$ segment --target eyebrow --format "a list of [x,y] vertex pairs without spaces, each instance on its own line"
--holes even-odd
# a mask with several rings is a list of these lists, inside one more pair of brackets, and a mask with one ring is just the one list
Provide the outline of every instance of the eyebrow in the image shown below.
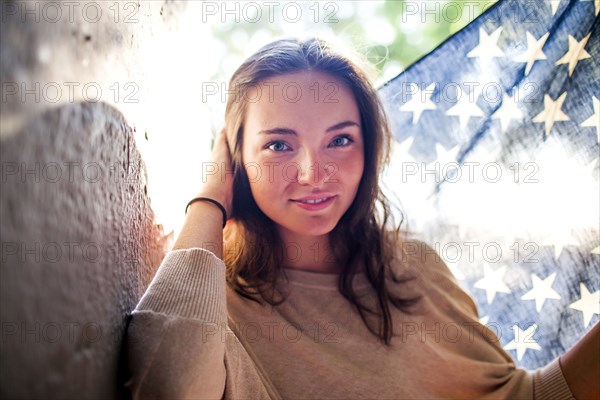
[[[286,128],[275,128],[271,129],[262,130],[257,133],[264,134],[297,135],[297,132],[292,129]],[[329,132],[346,128],[352,126],[361,127],[358,123],[348,120],[349,121],[344,121],[330,127],[326,129],[326,132]]]

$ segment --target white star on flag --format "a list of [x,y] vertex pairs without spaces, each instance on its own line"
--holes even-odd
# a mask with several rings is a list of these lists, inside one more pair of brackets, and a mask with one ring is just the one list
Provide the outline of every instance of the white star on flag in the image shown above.
[[537,40],[535,38],[530,32],[526,32],[527,44],[527,50],[513,59],[516,62],[526,62],[525,76],[527,76],[536,60],[545,60],[547,59],[545,55],[542,50],[545,43],[549,36],[549,33],[547,33]]
[[555,299],[559,300],[561,298],[559,294],[551,287],[556,277],[556,271],[550,275],[550,276],[543,280],[539,278],[536,274],[532,274],[532,280],[533,288],[528,292],[524,294],[521,298],[523,300],[535,300],[536,306],[536,310],[540,312],[546,299]]
[[517,325],[513,325],[514,339],[503,347],[506,350],[517,350],[517,359],[520,361],[523,357],[527,349],[541,350],[541,346],[539,345],[533,337],[538,327],[537,324],[533,324],[525,330],[521,330]]
[[540,243],[543,246],[553,246],[554,250],[555,260],[558,260],[563,249],[567,246],[578,246],[580,243],[578,239],[572,234],[572,229],[557,228],[555,231],[552,231],[547,235],[544,238]]
[[484,277],[475,283],[474,287],[485,290],[488,304],[492,303],[495,297],[496,293],[500,292],[508,294],[512,292],[506,285],[503,281],[503,278],[506,273],[507,266],[500,267],[496,270],[492,270],[488,264],[484,264]]
[[560,4],[561,0],[549,0],[552,12],[552,15],[555,15],[557,11]]
[[470,118],[473,117],[482,117],[484,114],[482,110],[477,106],[476,101],[480,94],[479,90],[475,89],[472,96],[462,89],[460,87],[457,91],[457,103],[446,111],[446,115],[451,116],[458,116],[461,128],[466,127]]
[[548,136],[555,122],[566,121],[570,120],[568,116],[561,110],[563,104],[567,96],[567,92],[565,92],[555,100],[554,100],[547,94],[544,95],[544,109],[539,114],[534,117],[532,121],[538,123],[545,122],[545,128],[546,136]]
[[428,110],[435,110],[437,107],[430,99],[433,94],[433,90],[435,89],[436,83],[433,83],[429,85],[422,91],[417,84],[411,83],[411,87],[417,91],[413,94],[410,100],[402,105],[399,109],[400,111],[411,112],[413,113],[412,123],[413,125],[417,124],[423,111]]
[[555,65],[569,64],[568,71],[569,71],[568,75],[571,76],[578,62],[578,61],[586,59],[591,57],[589,53],[584,49],[591,35],[591,32],[579,42],[572,36],[570,34],[568,38],[569,42],[569,49],[565,55],[557,61]]
[[503,98],[501,106],[497,109],[491,117],[493,119],[499,119],[500,121],[502,133],[506,130],[510,124],[511,120],[515,119],[517,120],[523,117],[523,115],[517,104],[514,97],[507,94],[503,94]]
[[479,57],[485,65],[487,63],[494,57],[504,57],[504,52],[496,45],[503,28],[499,26],[495,31],[488,35],[483,28],[479,28],[479,45],[472,49],[467,55],[470,58]]
[[595,128],[598,138],[598,142],[600,142],[600,100],[593,96],[592,100],[594,112],[589,118],[581,123],[580,127],[591,127]]
[[597,17],[600,12],[600,0],[580,0],[580,1],[585,2],[591,2],[593,1],[594,7],[594,15]]
[[569,305],[569,307],[580,311],[583,313],[583,324],[586,328],[591,321],[593,316],[600,313],[600,290],[593,293],[590,293],[587,288],[583,283],[580,283],[580,300],[574,302]]
[[[428,163],[426,167],[426,171],[436,171],[436,182],[438,178],[443,172],[445,168],[446,168],[445,172],[452,173],[456,173],[457,168],[453,166],[446,167],[447,163],[456,162],[456,157],[460,149],[460,145],[457,145],[447,151],[441,144],[437,143],[435,144],[436,152],[436,158],[432,161]],[[436,169],[436,163],[440,167]],[[437,174],[439,169],[440,175]],[[447,176],[443,176],[444,180]]]
[[391,152],[393,153],[394,157],[402,162],[416,163],[416,161],[410,153],[410,149],[414,141],[414,137],[408,137],[401,142],[397,142],[396,140],[392,141],[392,148]]
[[435,143],[436,153],[436,159],[433,161],[440,163],[442,166],[446,164],[451,162],[455,162],[458,153],[460,149],[460,145],[457,145],[448,150],[447,150],[439,143]]

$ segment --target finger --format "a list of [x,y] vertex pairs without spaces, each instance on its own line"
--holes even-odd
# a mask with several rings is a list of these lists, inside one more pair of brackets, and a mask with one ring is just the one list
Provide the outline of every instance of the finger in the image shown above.
[[223,127],[220,132],[220,138],[224,143],[227,149],[229,150],[229,147],[227,137],[227,132],[225,127]]
[[216,139],[217,140],[219,149],[226,152],[229,157],[231,153],[229,145],[225,128],[223,128]]

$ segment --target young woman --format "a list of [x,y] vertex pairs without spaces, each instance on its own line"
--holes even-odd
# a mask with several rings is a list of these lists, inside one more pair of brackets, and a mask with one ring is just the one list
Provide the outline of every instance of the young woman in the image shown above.
[[298,40],[288,39],[269,44],[245,61],[232,76],[226,111],[226,127],[216,139],[212,161],[219,171],[206,177],[206,183],[188,205],[185,224],[172,251],[164,259],[153,281],[133,312],[127,344],[131,376],[127,383],[134,398],[211,398],[244,399],[271,398],[411,398],[598,398],[598,385],[592,384],[600,371],[598,356],[598,325],[567,354],[536,372],[517,368],[492,331],[479,323],[475,303],[460,287],[439,256],[431,248],[394,226],[387,200],[378,188],[378,177],[387,159],[390,137],[383,109],[375,91],[359,64],[320,39]]

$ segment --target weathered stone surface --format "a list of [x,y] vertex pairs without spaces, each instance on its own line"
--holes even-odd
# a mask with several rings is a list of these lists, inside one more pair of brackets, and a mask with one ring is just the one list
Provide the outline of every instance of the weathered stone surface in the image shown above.
[[[182,3],[162,2],[76,2],[72,22],[67,14],[54,23],[47,15],[22,14],[24,7],[41,13],[46,2],[33,1],[15,2],[3,1],[0,18],[2,100],[0,112],[0,155],[2,187],[0,191],[1,256],[0,273],[1,318],[0,397],[31,399],[103,399],[128,397],[120,387],[124,372],[121,353],[127,318],[152,278],[172,239],[156,223],[148,194],[146,170],[135,140],[144,140],[143,132],[136,134],[122,103],[111,100],[113,92],[107,91],[99,101],[86,101],[77,90],[73,99],[65,91],[57,102],[51,102],[42,87],[53,82],[65,89],[65,82],[97,83],[105,90],[110,84],[143,81],[143,65],[139,64],[140,47],[176,22]],[[87,21],[80,10],[87,4],[97,4],[105,16],[96,22]],[[34,90],[37,82],[41,93],[22,95],[22,85]],[[124,17],[134,10],[137,23],[127,23]],[[118,20],[110,6],[116,6],[121,11]]]
[[2,223],[1,309],[2,319],[2,390],[4,398],[115,398],[118,394],[119,359],[127,315],[133,308],[150,281],[164,254],[163,236],[160,227],[154,224],[152,210],[145,191],[145,169],[131,137],[132,131],[117,110],[105,105],[81,103],[51,110],[25,126],[22,132],[2,142],[3,188],[0,194],[0,216]]

